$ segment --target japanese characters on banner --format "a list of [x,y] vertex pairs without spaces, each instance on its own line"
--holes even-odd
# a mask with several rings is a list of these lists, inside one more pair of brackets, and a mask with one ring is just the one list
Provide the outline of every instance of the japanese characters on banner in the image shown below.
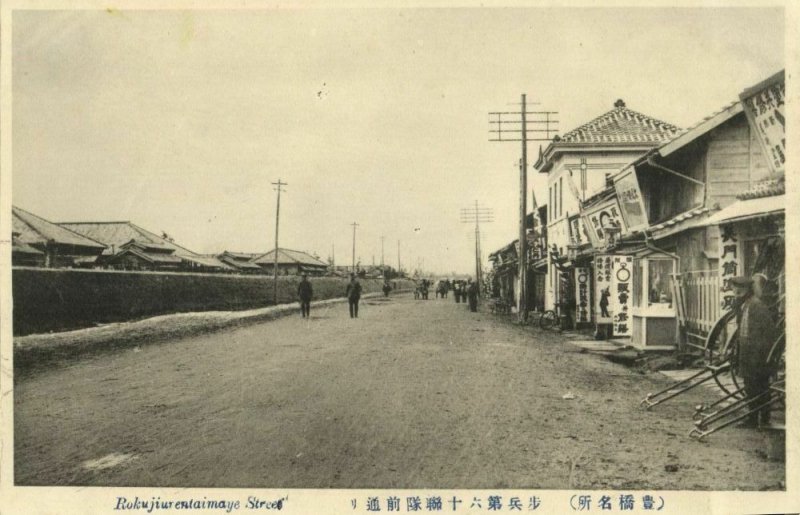
[[613,336],[630,336],[631,332],[630,320],[631,290],[633,267],[633,257],[603,254],[595,255],[595,313],[597,324],[612,324]]
[[630,320],[631,286],[633,267],[633,256],[613,256],[613,270],[614,282],[612,298],[614,299],[612,312],[613,316],[613,336],[630,336],[631,332]]
[[643,200],[635,171],[632,168],[628,173],[614,180],[614,185],[622,212],[629,231],[639,230],[648,226],[648,220]]
[[720,247],[719,256],[720,297],[721,307],[723,311],[729,311],[732,307],[732,303],[735,297],[733,288],[730,282],[731,279],[741,274],[740,263],[741,248],[733,224],[720,225]]
[[570,219],[570,242],[577,245],[582,245],[590,242],[588,238],[588,233],[582,218],[580,216],[576,216]]
[[587,267],[578,267],[575,269],[576,289],[575,297],[576,301],[576,323],[583,323],[590,322],[590,311],[591,307],[590,302],[590,269]]
[[746,91],[739,96],[751,127],[757,136],[773,173],[783,173],[786,153],[785,140],[785,81],[784,72],[780,72],[760,85]]
[[586,209],[582,214],[592,246],[599,249],[607,246],[607,235],[603,228],[614,227],[619,227],[623,234],[627,229],[622,217],[617,199],[618,198],[614,197],[597,205]]
[[608,255],[599,254],[595,256],[595,319],[598,324],[608,324],[612,322],[610,307],[611,289],[613,281],[613,277],[612,273],[613,267],[612,256]]

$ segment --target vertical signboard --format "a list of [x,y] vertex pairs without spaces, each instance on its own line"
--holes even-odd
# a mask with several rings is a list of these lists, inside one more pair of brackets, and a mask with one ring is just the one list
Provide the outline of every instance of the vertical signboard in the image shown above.
[[576,303],[576,315],[575,319],[576,323],[586,323],[590,322],[590,311],[591,307],[590,300],[590,269],[587,267],[576,267],[575,272],[575,277],[576,291],[575,295]]
[[741,248],[735,230],[735,224],[720,225],[720,249],[719,254],[720,300],[722,311],[728,311],[732,308],[732,304],[735,297],[732,285],[730,284],[730,280],[743,272],[740,268],[740,262]]
[[783,71],[744,92],[739,96],[751,127],[756,135],[763,150],[767,161],[773,173],[784,173],[786,148],[785,143],[785,77]]
[[600,254],[595,256],[595,316],[598,324],[612,324],[613,336],[631,336],[630,313],[632,300],[631,295],[633,267],[633,256]]
[[621,210],[629,231],[635,231],[648,227],[648,220],[641,192],[639,186],[635,170],[631,168],[628,173],[619,177],[614,180],[614,185]]
[[595,319],[598,324],[610,324],[612,321],[610,308],[611,304],[612,271],[613,265],[610,255],[604,254],[599,254],[595,256],[595,293],[594,297],[595,315]]
[[633,269],[633,256],[613,256],[613,288],[612,286],[613,309],[612,313],[613,319],[613,336],[630,336],[631,332],[630,319],[629,321],[631,298],[631,285]]

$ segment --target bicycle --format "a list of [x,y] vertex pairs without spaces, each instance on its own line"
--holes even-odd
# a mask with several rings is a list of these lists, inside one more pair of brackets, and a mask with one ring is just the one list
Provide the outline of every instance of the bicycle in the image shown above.
[[[541,329],[561,331],[562,329],[562,317],[557,314],[555,310],[546,310],[542,312],[538,312],[538,320],[531,316],[528,319],[528,324],[530,325],[537,324]],[[530,315],[534,315],[536,312],[531,312]]]

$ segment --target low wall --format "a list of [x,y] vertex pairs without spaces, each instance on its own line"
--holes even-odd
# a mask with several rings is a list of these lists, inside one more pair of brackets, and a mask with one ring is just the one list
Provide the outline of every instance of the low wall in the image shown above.
[[[12,274],[14,336],[87,327],[100,323],[131,320],[161,314],[200,311],[228,311],[250,309],[273,305],[273,278],[266,276],[182,273],[136,272],[96,270],[50,269],[20,267],[13,267]],[[341,278],[311,278],[316,301],[344,296],[348,280]],[[294,302],[300,277],[278,277],[278,304]],[[380,279],[359,279],[365,293],[380,292],[383,283]],[[394,280],[400,290],[412,288],[412,280]]]

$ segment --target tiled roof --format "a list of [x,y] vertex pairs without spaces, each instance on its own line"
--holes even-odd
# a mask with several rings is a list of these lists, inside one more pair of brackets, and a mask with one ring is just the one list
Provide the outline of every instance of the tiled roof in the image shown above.
[[223,256],[228,257],[234,260],[241,261],[249,261],[255,258],[262,256],[264,254],[263,252],[259,253],[254,253],[232,252],[227,250],[218,256]]
[[92,252],[97,253],[105,247],[102,243],[39,217],[15,206],[12,206],[12,231],[19,234],[18,239],[19,243],[34,244],[43,244],[50,241],[63,245],[71,245],[91,249]]
[[[660,239],[691,229],[704,226],[708,218],[711,214],[711,209],[707,207],[698,207],[680,214],[666,221],[653,225],[649,229],[653,238]],[[636,235],[639,231],[632,233]]]
[[779,177],[762,181],[755,185],[749,190],[737,196],[737,199],[742,200],[746,200],[767,197],[782,195],[786,193],[785,182],[785,177]]
[[221,255],[217,257],[221,261],[235,268],[239,269],[260,270],[261,268],[260,266],[254,263],[247,261],[241,261],[229,256]]
[[[304,252],[280,248],[278,251],[278,263],[281,264],[298,264],[327,267],[328,265],[322,261]],[[266,265],[273,264],[275,259],[275,251],[273,250],[251,261],[257,264],[264,264]]]
[[128,221],[118,222],[68,222],[58,224],[61,226],[103,243],[108,247],[103,254],[112,254],[111,245],[117,249],[132,240],[142,243],[149,243],[164,246],[175,250],[175,254],[195,256],[197,253],[182,247],[158,235],[140,227]]
[[22,254],[41,255],[45,253],[27,244],[16,241],[12,242],[12,254]]
[[676,136],[681,131],[678,127],[627,108],[623,102],[618,100],[612,110],[561,136],[557,143],[611,143],[644,144],[651,143],[655,146],[668,141]]
[[156,253],[143,251],[137,248],[129,247],[114,255],[110,260],[114,261],[127,254],[132,254],[152,263],[171,264],[178,264],[182,261],[179,256],[172,254]]
[[224,270],[233,270],[234,268],[226,263],[225,263],[213,256],[193,255],[192,256],[184,255],[180,256],[183,260],[206,267],[212,268],[216,268]]

